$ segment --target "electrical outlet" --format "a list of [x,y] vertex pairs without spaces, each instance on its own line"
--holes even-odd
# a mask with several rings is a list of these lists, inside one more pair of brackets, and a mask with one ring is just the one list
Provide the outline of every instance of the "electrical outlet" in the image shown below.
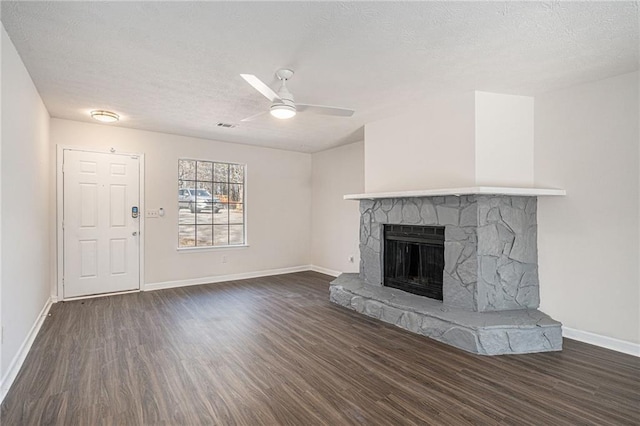
[[146,211],[146,218],[158,218],[160,217],[160,213],[158,209],[149,209],[147,210]]
[[225,255],[223,256],[222,257],[222,263],[227,263],[227,259],[228,260],[226,255]]

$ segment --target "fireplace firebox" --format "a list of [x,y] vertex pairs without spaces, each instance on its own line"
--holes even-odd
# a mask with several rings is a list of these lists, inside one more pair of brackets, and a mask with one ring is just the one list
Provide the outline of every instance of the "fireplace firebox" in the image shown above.
[[423,226],[384,224],[384,247],[383,254],[384,276],[383,285],[396,288],[404,291],[438,300],[443,300],[444,241],[445,237],[445,226]]

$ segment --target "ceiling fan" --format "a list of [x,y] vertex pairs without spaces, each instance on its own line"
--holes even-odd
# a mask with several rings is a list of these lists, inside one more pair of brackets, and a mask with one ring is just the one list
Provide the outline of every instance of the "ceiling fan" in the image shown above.
[[[349,117],[354,114],[354,110],[344,108],[325,106],[307,104],[295,103],[293,96],[286,86],[286,82],[293,76],[294,71],[287,69],[279,69],[275,74],[281,82],[281,88],[276,92],[254,75],[248,74],[240,74],[243,79],[247,81],[250,85],[272,102],[271,106],[268,112],[274,117],[281,119],[285,119],[292,118],[298,112],[309,112],[318,114],[345,117]],[[244,122],[253,120],[267,113],[267,112],[263,112],[241,120]]]

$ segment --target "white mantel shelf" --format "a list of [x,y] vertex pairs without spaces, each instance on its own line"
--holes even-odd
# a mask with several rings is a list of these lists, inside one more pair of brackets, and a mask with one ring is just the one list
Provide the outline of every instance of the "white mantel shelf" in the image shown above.
[[354,194],[349,194],[344,196],[344,200],[380,199],[441,196],[454,195],[452,196],[473,195],[500,195],[523,196],[562,196],[566,195],[565,189],[518,187],[503,187],[475,186],[472,187],[435,189],[389,192]]

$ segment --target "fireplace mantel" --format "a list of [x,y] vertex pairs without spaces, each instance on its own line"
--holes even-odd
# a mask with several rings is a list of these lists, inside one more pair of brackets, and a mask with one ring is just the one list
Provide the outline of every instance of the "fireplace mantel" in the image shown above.
[[567,192],[563,189],[521,187],[502,187],[480,186],[473,187],[451,188],[388,192],[353,194],[344,195],[344,200],[353,200],[403,198],[446,196],[481,195],[498,195],[521,196],[565,196]]

